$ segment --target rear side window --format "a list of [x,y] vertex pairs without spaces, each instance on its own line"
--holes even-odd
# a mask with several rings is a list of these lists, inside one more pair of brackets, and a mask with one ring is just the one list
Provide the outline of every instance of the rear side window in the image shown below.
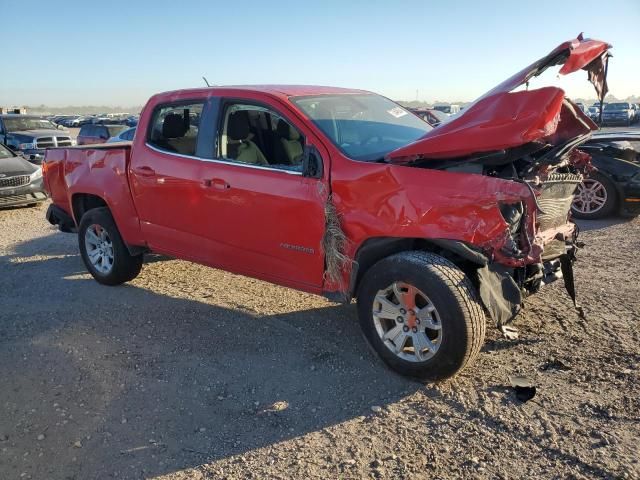
[[135,129],[130,129],[122,134],[121,137],[124,140],[129,141],[133,140],[134,135],[135,133]]
[[184,155],[195,156],[200,121],[204,105],[204,101],[199,102],[158,105],[153,114],[147,140],[150,145],[165,151]]
[[94,128],[94,126],[92,125],[84,125],[83,127],[82,125],[80,132],[79,131],[79,136],[93,136]]

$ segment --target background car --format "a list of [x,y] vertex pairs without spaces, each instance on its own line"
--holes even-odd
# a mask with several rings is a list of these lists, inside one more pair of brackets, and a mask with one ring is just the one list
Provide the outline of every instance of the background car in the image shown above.
[[128,117],[127,117],[125,121],[128,126],[133,127],[137,126],[139,120],[139,116],[137,115],[133,115]]
[[125,125],[116,125],[110,124],[106,125],[96,124],[87,124],[82,126],[77,137],[77,144],[80,145],[97,144],[104,143],[109,139],[119,134],[127,128]]
[[592,163],[596,170],[578,186],[572,206],[573,215],[578,218],[585,219],[597,219],[617,214],[630,215],[640,215],[640,133],[629,132],[613,133],[597,133],[579,148],[592,155]]
[[452,104],[448,105],[437,105],[432,108],[435,110],[437,110],[442,112],[448,115],[453,115],[457,113],[461,110],[459,105],[455,104]]
[[41,167],[33,164],[4,145],[0,142],[0,208],[6,207],[26,205],[34,205],[47,199],[47,195],[44,189],[42,171]]
[[430,109],[417,108],[411,110],[414,114],[418,116],[434,127],[435,127],[448,120],[450,116],[440,110]]
[[0,115],[0,143],[3,143],[11,149],[17,152],[22,152],[25,157],[34,163],[41,163],[47,148],[62,146],[73,146],[74,142],[69,133],[45,118],[29,115],[8,114],[6,115]]
[[599,106],[590,106],[592,107],[588,107],[585,113],[589,116],[590,119],[597,123],[599,120],[600,109]]
[[136,129],[136,127],[132,127],[125,130],[124,130],[118,134],[108,139],[106,143],[112,143],[126,141],[131,141],[133,140]]
[[634,119],[634,112],[629,102],[617,102],[613,103],[609,103],[605,105],[602,115],[602,125],[617,125],[630,126]]

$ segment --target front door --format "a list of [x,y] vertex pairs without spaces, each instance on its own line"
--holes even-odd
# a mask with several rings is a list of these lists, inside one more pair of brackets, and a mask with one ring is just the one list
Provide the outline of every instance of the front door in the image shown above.
[[[202,169],[202,183],[207,186],[202,202],[210,220],[206,225],[208,237],[215,240],[222,250],[212,251],[211,263],[233,271],[254,276],[282,284],[319,292],[323,284],[324,257],[321,245],[325,226],[324,209],[328,197],[327,166],[323,178],[309,178],[302,175],[302,155],[305,144],[314,144],[319,151],[325,152],[321,144],[303,125],[297,125],[273,108],[249,99],[243,100],[221,101],[217,132],[217,149]],[[325,161],[329,156],[324,152]]]

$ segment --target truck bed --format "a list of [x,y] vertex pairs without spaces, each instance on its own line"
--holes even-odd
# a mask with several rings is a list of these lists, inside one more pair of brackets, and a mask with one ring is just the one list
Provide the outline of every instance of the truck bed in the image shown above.
[[117,143],[86,145],[62,148],[55,148],[47,150],[43,164],[43,171],[46,189],[49,193],[54,204],[65,212],[77,223],[78,219],[74,215],[74,200],[94,196],[105,202],[110,209],[124,239],[133,245],[140,241],[140,227],[136,211],[131,196],[128,177],[128,171],[132,142],[117,142]]

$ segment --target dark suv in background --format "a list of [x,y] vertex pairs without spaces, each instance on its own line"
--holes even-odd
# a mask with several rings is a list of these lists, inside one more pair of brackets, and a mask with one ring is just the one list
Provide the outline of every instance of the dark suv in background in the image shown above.
[[602,114],[602,125],[607,126],[616,125],[629,126],[635,121],[635,110],[629,102],[617,102],[615,103],[609,103],[605,105]]
[[46,148],[72,146],[74,142],[68,132],[63,130],[47,119],[36,116],[16,114],[0,115],[0,143],[3,143],[12,150],[22,152],[23,156],[33,163],[41,164]]

